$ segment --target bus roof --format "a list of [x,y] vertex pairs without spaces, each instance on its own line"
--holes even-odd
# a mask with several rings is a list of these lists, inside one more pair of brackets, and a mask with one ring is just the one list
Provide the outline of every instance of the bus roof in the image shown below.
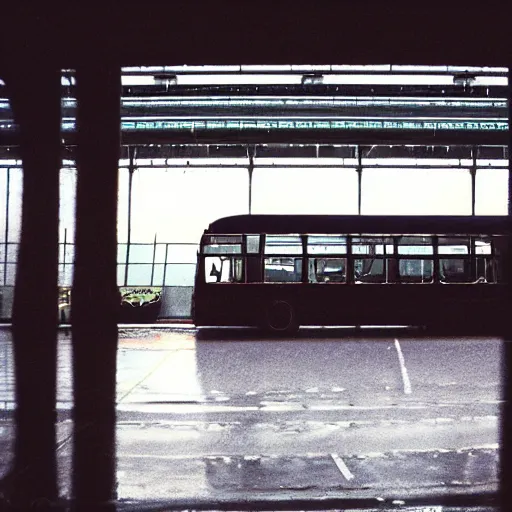
[[334,234],[334,233],[401,234],[505,234],[511,231],[509,227],[512,223],[507,216],[391,216],[317,215],[239,215],[219,219],[211,223],[205,233],[212,234],[224,234],[263,233],[270,234],[303,233]]

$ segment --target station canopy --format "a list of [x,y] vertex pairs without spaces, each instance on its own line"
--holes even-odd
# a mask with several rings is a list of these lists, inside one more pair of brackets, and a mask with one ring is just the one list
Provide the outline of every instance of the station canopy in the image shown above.
[[[292,143],[300,144],[380,144],[477,145],[502,146],[507,144],[508,119],[507,102],[508,69],[504,67],[387,65],[267,65],[191,66],[168,66],[122,67],[121,127],[123,144],[266,144]],[[75,71],[66,68],[62,73],[62,129],[64,143],[73,145],[76,126]],[[4,87],[0,81],[0,146],[16,145],[17,131]]]

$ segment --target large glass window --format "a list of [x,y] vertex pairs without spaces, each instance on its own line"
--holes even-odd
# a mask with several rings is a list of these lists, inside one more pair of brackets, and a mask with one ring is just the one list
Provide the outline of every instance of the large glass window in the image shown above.
[[469,171],[465,169],[426,169],[422,168],[414,169],[407,169],[374,168],[362,170],[362,214],[369,215],[471,215],[471,177]]
[[507,215],[508,211],[508,169],[504,168],[494,168],[490,169],[478,169],[476,173],[475,186],[475,215]]
[[358,214],[358,181],[357,174],[354,169],[340,168],[320,168],[255,168],[253,173],[252,190],[252,213],[259,214]]
[[227,216],[248,213],[248,174],[245,168],[141,168],[133,172],[131,228],[131,241],[136,242],[152,243],[156,233],[158,242],[184,242],[197,243],[206,227],[214,220]]

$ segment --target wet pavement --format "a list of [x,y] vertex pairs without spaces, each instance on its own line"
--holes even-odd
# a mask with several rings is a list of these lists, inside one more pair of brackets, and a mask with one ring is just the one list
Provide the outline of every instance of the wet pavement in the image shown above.
[[[423,495],[492,492],[498,488],[501,340],[490,338],[423,338],[406,332],[390,334],[306,331],[295,339],[260,340],[252,333],[221,332],[197,336],[194,329],[161,327],[157,328],[121,329],[118,356],[118,497],[121,503],[158,499],[202,502],[259,499],[351,497],[391,499]],[[59,331],[58,447],[61,496],[70,497],[72,382],[70,372],[71,341],[68,331]],[[5,472],[12,457],[13,364],[9,329],[1,329],[0,342],[0,475]]]

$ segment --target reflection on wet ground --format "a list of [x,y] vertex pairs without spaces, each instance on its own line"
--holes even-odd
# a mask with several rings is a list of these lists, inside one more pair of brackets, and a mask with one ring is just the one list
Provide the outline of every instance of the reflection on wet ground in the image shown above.
[[[435,493],[488,492],[497,489],[501,343],[497,338],[459,337],[433,337],[410,330],[302,329],[297,338],[259,338],[256,330],[204,330],[148,327],[137,329],[119,329],[118,372],[118,492],[121,499],[239,499],[243,496],[292,496],[296,497],[347,496],[348,491],[358,496]],[[68,332],[59,332],[58,407],[59,411],[58,440],[62,495],[69,495],[72,421],[71,339]],[[0,330],[0,401],[3,418],[0,423],[1,474],[7,469],[12,456],[14,392],[12,352],[10,330]]]

